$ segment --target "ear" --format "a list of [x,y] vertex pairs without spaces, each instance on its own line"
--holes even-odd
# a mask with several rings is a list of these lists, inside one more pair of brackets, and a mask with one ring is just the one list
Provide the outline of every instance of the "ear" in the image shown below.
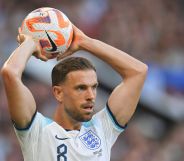
[[63,91],[61,86],[53,86],[52,89],[53,94],[58,101],[58,102],[62,103],[63,99]]

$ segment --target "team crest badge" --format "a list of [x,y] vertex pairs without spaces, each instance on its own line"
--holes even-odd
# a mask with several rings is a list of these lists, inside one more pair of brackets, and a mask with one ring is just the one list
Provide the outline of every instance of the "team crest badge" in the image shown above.
[[90,130],[89,131],[85,133],[79,137],[83,144],[89,149],[94,150],[99,148],[101,144],[101,141],[99,137],[94,133]]

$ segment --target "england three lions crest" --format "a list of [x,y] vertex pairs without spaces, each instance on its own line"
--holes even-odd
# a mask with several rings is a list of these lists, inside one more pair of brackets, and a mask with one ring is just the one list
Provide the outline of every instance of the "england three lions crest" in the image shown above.
[[89,149],[94,150],[99,148],[101,144],[101,141],[99,137],[94,133],[90,130],[89,131],[85,133],[79,137],[83,144]]

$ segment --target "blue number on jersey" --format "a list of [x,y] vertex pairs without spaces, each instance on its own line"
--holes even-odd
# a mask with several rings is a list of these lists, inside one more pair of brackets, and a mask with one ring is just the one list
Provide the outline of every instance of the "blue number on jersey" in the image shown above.
[[66,158],[67,150],[67,146],[64,144],[62,144],[58,146],[57,149],[57,155],[58,153],[57,157],[57,161],[61,161],[61,157],[62,159],[63,157],[64,161],[67,161],[67,156]]

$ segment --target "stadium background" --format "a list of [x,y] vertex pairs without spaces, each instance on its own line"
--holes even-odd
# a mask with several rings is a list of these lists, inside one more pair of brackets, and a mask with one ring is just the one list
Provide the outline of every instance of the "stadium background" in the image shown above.
[[[112,150],[112,161],[184,161],[184,122],[184,42],[184,2],[181,0],[102,0],[57,0],[53,1],[47,0],[0,0],[0,68],[13,50],[17,47],[16,37],[17,33],[17,29],[24,17],[31,11],[37,8],[45,6],[54,7],[63,11],[73,23],[91,37],[99,39],[116,47],[143,61],[149,65],[149,70],[148,75],[136,113],[129,123],[128,128],[121,134]],[[29,63],[23,76],[25,84],[30,88],[36,99],[38,110],[46,115],[51,117],[56,103],[52,97],[50,85],[50,71],[56,62],[55,60],[44,63],[38,60],[32,58]],[[7,108],[7,104],[1,77],[0,78],[0,161],[22,161],[22,155],[12,127]],[[100,110],[105,103],[111,90],[120,80],[117,74],[107,65],[85,52],[81,51],[76,55],[82,55],[91,59],[97,68],[100,84],[99,92],[96,106],[96,111]]]

